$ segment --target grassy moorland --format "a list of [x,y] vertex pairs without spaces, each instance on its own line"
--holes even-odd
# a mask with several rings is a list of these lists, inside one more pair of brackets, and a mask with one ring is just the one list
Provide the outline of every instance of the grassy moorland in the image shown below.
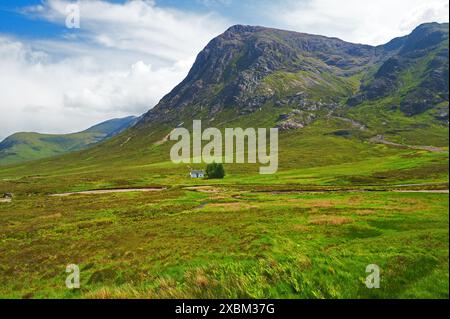
[[[134,152],[104,152],[115,147],[127,148],[128,133],[110,141],[107,148],[99,146],[87,151],[0,169],[0,192],[12,192],[16,195],[10,203],[0,203],[0,296],[18,298],[135,298],[215,297],[222,298],[248,297],[258,298],[448,298],[448,275],[449,219],[448,194],[421,191],[448,188],[448,148],[438,152],[372,143],[361,139],[359,130],[346,138],[331,133],[344,129],[352,130],[347,122],[328,120],[300,130],[282,133],[280,137],[280,168],[276,175],[258,175],[258,165],[225,164],[227,175],[224,180],[194,180],[187,178],[187,164],[174,165],[168,160],[171,142],[157,143],[164,134],[137,137],[129,141]],[[56,197],[47,195],[72,191],[157,186],[166,188],[155,192],[137,192]],[[72,263],[81,267],[81,289],[71,291],[65,287],[65,266]],[[365,288],[365,266],[376,263],[381,269],[381,289]]]
[[[65,297],[104,298],[173,298],[177,297],[220,298],[248,297],[253,298],[448,298],[448,194],[430,193],[362,192],[289,192],[271,191],[269,186],[259,191],[242,187],[216,186],[208,188],[191,188],[175,187],[158,192],[52,197],[31,195],[1,206],[1,296],[19,298]],[[72,291],[65,288],[65,265],[74,262],[81,266],[81,289]],[[365,287],[365,266],[375,263],[382,268],[381,288],[370,290]]]

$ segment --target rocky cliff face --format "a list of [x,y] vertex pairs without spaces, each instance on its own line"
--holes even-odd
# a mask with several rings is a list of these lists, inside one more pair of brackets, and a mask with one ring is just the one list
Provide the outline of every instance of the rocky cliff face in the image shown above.
[[431,23],[418,26],[410,35],[396,39],[381,47],[387,58],[371,77],[367,77],[366,81],[361,86],[360,92],[349,100],[349,105],[356,105],[366,100],[374,100],[391,95],[400,97],[399,107],[406,115],[414,115],[419,114],[448,100],[449,69],[448,48],[448,24]]
[[[260,27],[236,25],[211,41],[198,56],[187,77],[167,95],[163,98],[157,106],[146,114],[141,124],[152,122],[172,122],[185,112],[210,117],[227,108],[234,108],[241,114],[253,113],[267,103],[278,105],[289,105],[294,104],[297,109],[315,110],[328,107],[332,108],[339,104],[354,106],[369,100],[374,100],[389,96],[399,95],[399,107],[406,115],[415,115],[448,101],[448,24],[440,24],[432,23],[419,26],[408,36],[395,39],[385,45],[377,47],[348,43],[339,39]],[[355,79],[362,78],[361,82],[355,84]]]

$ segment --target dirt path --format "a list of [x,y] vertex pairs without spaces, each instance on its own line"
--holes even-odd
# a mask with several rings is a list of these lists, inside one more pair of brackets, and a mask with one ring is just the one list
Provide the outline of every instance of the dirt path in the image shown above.
[[274,191],[266,191],[269,193],[276,195],[294,193],[308,193],[315,194],[338,193],[344,192],[349,193],[356,192],[360,193],[379,192],[384,192],[407,193],[428,193],[445,194],[449,194],[449,189],[404,189],[406,190],[398,189],[377,190],[357,189],[336,189],[334,190],[296,190]]
[[384,139],[385,138],[381,135],[376,135],[378,136],[373,137],[369,140],[370,142],[382,144],[399,147],[414,149],[419,150],[424,150],[432,152],[445,152],[445,150],[441,148],[432,146],[419,146],[413,145],[401,144],[389,141]]
[[347,123],[351,124],[352,127],[357,128],[360,130],[365,130],[368,128],[365,125],[354,120],[353,119],[336,116],[329,116],[332,118],[338,119]]
[[[159,188],[139,188],[117,189],[94,190],[74,192],[70,192],[48,195],[54,197],[64,197],[72,195],[97,195],[115,193],[138,192],[154,192],[166,190],[167,188],[163,187]],[[351,189],[336,189],[334,190],[296,190],[274,191],[267,191],[273,194],[294,193],[321,193],[344,192],[372,192],[378,190]],[[391,189],[387,190],[379,190],[385,192],[410,193],[430,193],[449,194],[449,189],[444,189]],[[191,187],[186,187],[183,189],[205,193],[220,193],[221,190],[212,186],[195,186]],[[0,199],[0,203],[5,202],[9,202],[12,200],[6,199]]]
[[127,189],[118,189],[96,190],[85,191],[75,192],[71,192],[56,194],[52,194],[48,196],[57,197],[63,197],[77,194],[78,195],[94,195],[103,194],[116,193],[137,192],[147,192],[162,191],[166,189],[167,188],[131,188]]
[[449,190],[392,190],[392,192],[405,193],[436,193],[445,194],[449,194]]

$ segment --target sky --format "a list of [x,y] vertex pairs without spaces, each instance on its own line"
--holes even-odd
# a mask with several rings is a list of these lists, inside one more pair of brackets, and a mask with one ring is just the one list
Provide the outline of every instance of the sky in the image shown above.
[[[375,45],[383,44],[396,37],[408,34],[418,25],[425,22],[449,22],[449,4],[447,0],[221,0],[78,0],[0,0],[0,140],[17,131],[52,133],[66,133],[80,131],[107,119],[142,114],[156,105],[158,101],[186,76],[198,53],[211,39],[235,24],[259,25],[341,38],[345,41]],[[80,28],[67,28],[67,10],[71,4],[78,4]]]

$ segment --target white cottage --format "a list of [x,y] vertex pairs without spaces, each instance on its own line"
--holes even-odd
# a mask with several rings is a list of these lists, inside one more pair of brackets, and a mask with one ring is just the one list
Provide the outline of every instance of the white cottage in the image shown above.
[[193,178],[202,178],[206,175],[205,174],[203,170],[191,170],[190,173],[190,177]]

